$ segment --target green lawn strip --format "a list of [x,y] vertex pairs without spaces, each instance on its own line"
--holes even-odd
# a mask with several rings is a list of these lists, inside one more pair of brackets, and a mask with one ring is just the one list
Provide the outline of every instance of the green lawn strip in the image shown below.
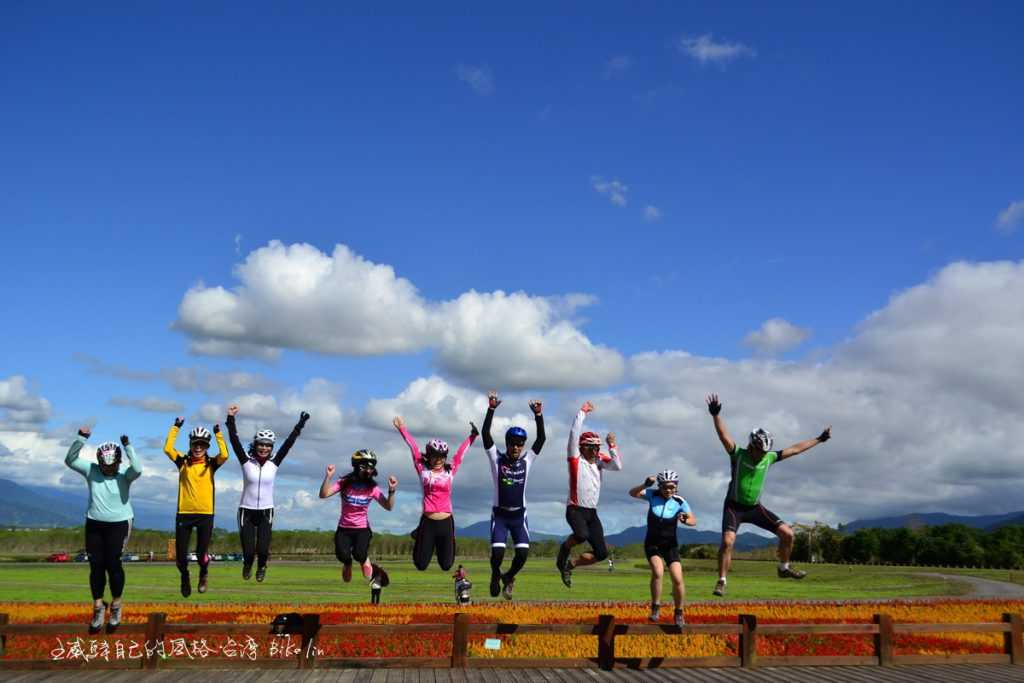
[[[730,575],[727,597],[731,600],[833,600],[920,597],[964,594],[966,584],[920,575],[922,570],[900,567],[821,565],[804,565],[810,574],[802,581],[777,579],[773,562],[736,562]],[[187,600],[198,603],[240,602],[249,603],[284,603],[367,602],[370,592],[358,572],[350,584],[343,583],[338,562],[271,562],[265,583],[241,580],[239,562],[211,564],[210,591],[202,596],[196,592]],[[564,588],[550,558],[530,562],[516,580],[515,595],[517,600],[570,601],[648,601],[649,571],[637,562],[621,562],[612,574],[603,565],[575,572],[573,588]],[[0,601],[88,601],[88,565],[81,564],[0,565]],[[432,565],[428,571],[417,572],[408,560],[384,561],[392,583],[383,593],[383,602],[453,602],[453,584],[449,574]],[[171,564],[126,563],[127,579],[126,600],[153,602],[181,602],[176,568]],[[684,564],[688,600],[709,600],[717,575],[714,561],[688,560]],[[488,594],[489,564],[483,560],[463,561],[474,583],[473,596],[476,602],[493,600]],[[664,600],[671,599],[671,583],[666,576],[663,585]],[[193,584],[199,571],[192,565]]]

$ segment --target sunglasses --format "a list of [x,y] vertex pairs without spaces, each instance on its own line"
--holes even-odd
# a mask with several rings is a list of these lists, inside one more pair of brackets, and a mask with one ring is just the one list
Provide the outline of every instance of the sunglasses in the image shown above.
[[521,448],[525,446],[525,440],[510,440],[507,444],[511,447],[519,447]]
[[600,445],[587,444],[580,446],[580,451],[599,451]]

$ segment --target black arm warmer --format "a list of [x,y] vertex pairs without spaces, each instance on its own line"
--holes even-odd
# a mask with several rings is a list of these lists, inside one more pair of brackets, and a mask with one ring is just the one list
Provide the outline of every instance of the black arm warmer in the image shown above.
[[282,462],[301,433],[303,423],[301,421],[295,425],[295,426],[285,441],[282,445],[273,459],[275,465],[280,466]]
[[488,408],[482,427],[481,435],[484,448],[488,450],[494,446],[494,443],[491,434],[491,426],[494,410],[490,408]]
[[535,419],[536,423],[536,437],[532,447],[533,452],[538,456],[545,442],[546,438],[544,427],[543,414],[538,414]]
[[236,424],[234,416],[229,415],[226,420],[226,424],[228,429],[229,439],[232,449],[241,465],[247,463],[248,455],[238,436]]

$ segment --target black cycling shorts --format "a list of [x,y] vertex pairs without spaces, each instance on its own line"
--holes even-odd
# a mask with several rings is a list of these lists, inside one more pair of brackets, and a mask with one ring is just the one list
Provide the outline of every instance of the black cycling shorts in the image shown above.
[[648,560],[652,557],[657,556],[661,557],[666,566],[681,562],[678,552],[678,543],[674,540],[666,540],[654,538],[646,538],[644,542],[644,549],[645,555]]
[[572,535],[577,543],[589,542],[592,548],[594,556],[598,561],[605,559],[608,555],[603,527],[595,509],[569,505],[566,509],[566,519],[572,531]]
[[773,533],[784,523],[779,517],[759,503],[752,506],[741,505],[727,498],[724,504],[722,522],[722,533],[731,531],[735,533],[741,524],[748,523]]

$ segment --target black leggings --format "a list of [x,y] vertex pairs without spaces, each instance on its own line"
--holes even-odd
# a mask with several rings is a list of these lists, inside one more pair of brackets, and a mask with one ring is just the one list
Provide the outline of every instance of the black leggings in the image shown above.
[[454,562],[456,550],[454,520],[452,516],[438,520],[428,518],[424,515],[421,519],[416,531],[416,536],[413,551],[413,558],[414,564],[418,570],[422,571],[426,570],[432,557],[436,553],[438,564],[442,570],[446,571],[450,569]]
[[372,531],[368,528],[349,528],[339,527],[336,531],[334,538],[336,556],[339,561],[346,565],[350,565],[354,559],[358,564],[362,565],[367,560],[370,541],[372,537]]
[[238,511],[238,523],[243,555],[243,561],[246,566],[252,566],[254,558],[258,558],[258,567],[265,567],[268,561],[271,541],[272,527],[274,512],[273,508],[255,510],[240,507]]
[[108,574],[112,599],[121,598],[125,583],[125,573],[120,559],[130,535],[132,519],[118,522],[104,522],[86,518],[85,531],[86,545],[90,566],[90,584],[93,600],[103,599]]
[[176,518],[175,541],[176,563],[180,573],[188,574],[188,546],[192,529],[195,528],[197,533],[197,539],[195,551],[200,569],[200,575],[204,575],[208,572],[209,558],[208,552],[213,530],[214,518],[213,514],[178,514]]

